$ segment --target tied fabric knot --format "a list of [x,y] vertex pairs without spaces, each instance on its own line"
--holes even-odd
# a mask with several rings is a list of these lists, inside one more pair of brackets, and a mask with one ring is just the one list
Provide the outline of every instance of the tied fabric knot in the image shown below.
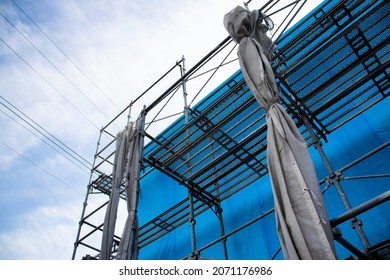
[[224,25],[230,36],[236,43],[240,44],[242,39],[247,38],[253,39],[263,47],[264,53],[269,61],[272,55],[276,49],[276,45],[272,41],[266,34],[269,30],[272,30],[274,25],[271,19],[270,19],[264,14],[257,10],[249,12],[241,6],[237,6],[224,16]]

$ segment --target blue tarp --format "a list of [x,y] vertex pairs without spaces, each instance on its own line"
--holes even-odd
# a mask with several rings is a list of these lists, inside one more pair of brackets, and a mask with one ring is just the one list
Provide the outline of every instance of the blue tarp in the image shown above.
[[[390,140],[390,99],[386,100],[362,114],[331,134],[323,147],[335,170],[340,168],[370,151]],[[227,239],[229,259],[269,259],[280,248],[275,228],[275,216],[271,214]],[[244,223],[264,213],[273,207],[273,199],[268,176],[265,176],[222,203],[226,232],[230,232]],[[187,190],[162,173],[156,171],[141,180],[142,192],[139,208],[140,225],[147,222],[187,196]],[[189,223],[187,223],[140,250],[140,259],[179,259],[186,256],[191,250]],[[359,216],[363,222],[363,228],[372,245],[390,238],[390,203],[385,203]],[[345,192],[353,207],[358,205],[390,189],[389,178],[386,178],[346,181],[341,181]],[[389,173],[390,146],[344,174],[346,176],[354,176]],[[214,213],[210,210],[196,218],[197,242],[201,247],[219,237],[219,225],[218,220]],[[346,211],[338,195],[333,187],[323,195],[330,219]],[[361,243],[348,221],[340,226],[344,237],[357,247],[362,248]],[[319,178],[327,177],[327,172],[316,150],[313,146],[310,150]],[[205,257],[219,259],[223,259],[221,245],[217,244],[201,254]],[[339,258],[345,258],[352,254],[336,242],[337,253]],[[283,258],[280,253],[277,258]]]
[[[323,148],[334,170],[339,169],[390,140],[390,100],[385,98],[389,93],[388,76],[390,72],[388,64],[389,56],[389,4],[379,0],[374,4],[369,1],[347,1],[331,15],[335,23],[329,23],[329,17],[324,18],[317,28],[294,44],[299,46],[305,42],[305,48],[294,50],[294,46],[286,47],[293,38],[297,38],[316,20],[339,5],[340,1],[326,1],[323,5],[314,11],[283,36],[278,45],[281,50],[286,49],[285,54],[291,56],[282,65],[284,76],[292,88],[287,88],[282,81],[280,85],[283,94],[290,95],[292,91],[309,106],[314,115],[327,129],[327,143],[323,140]],[[184,212],[168,219],[154,219],[187,197],[187,188],[155,169],[141,179],[141,194],[138,212],[141,229],[139,259],[179,259],[187,256],[191,251],[191,235],[188,221],[171,231],[176,217],[180,217]],[[226,234],[255,218],[273,208],[273,199],[268,174],[261,177],[238,192],[221,202]],[[270,259],[277,251],[280,246],[276,232],[274,212],[227,238],[228,259]],[[390,203],[387,202],[358,216],[363,222],[362,226],[371,246],[390,238]],[[390,189],[390,178],[350,180],[341,180],[341,184],[353,208]],[[247,115],[247,123],[243,122],[240,127],[229,132],[240,142],[251,133],[262,126],[265,120],[261,120],[262,111],[258,109],[257,103],[245,103],[246,98],[250,96],[244,85],[236,99],[229,97],[224,102],[234,102],[238,104],[244,100],[246,110],[236,116],[237,120]],[[343,173],[345,177],[378,174],[389,174],[390,146]],[[219,222],[214,212],[208,209],[196,216],[196,248],[200,248],[216,239],[220,236]],[[209,110],[212,105],[228,93],[232,86],[243,80],[239,70],[193,108],[193,117]],[[355,34],[350,27],[359,20],[358,28],[370,41],[370,48],[377,48],[377,58],[384,66],[380,68],[377,61],[371,62],[368,54],[365,58],[365,48],[355,49]],[[346,210],[333,186],[323,194],[330,220]],[[149,244],[142,245],[142,226],[153,221],[162,236]],[[339,225],[344,238],[359,249],[363,249],[363,245],[349,221]],[[174,136],[185,124],[183,116],[160,134],[156,139],[162,142]],[[325,178],[329,174],[314,147],[310,146],[309,151],[313,159],[319,179]],[[204,258],[223,259],[222,243],[219,242],[199,254]],[[352,254],[336,242],[336,249],[339,259],[346,258]],[[146,157],[158,149],[158,144],[150,143],[143,152]],[[246,130],[248,135],[237,133],[259,117],[258,127],[251,126]],[[222,114],[210,113],[207,116],[217,123]],[[193,126],[193,139],[203,132]],[[374,23],[384,30],[377,34],[372,26]],[[161,155],[159,159],[169,161],[170,154]],[[331,111],[338,107],[346,114],[341,116],[337,111]],[[177,169],[185,174],[187,166],[183,165]],[[361,79],[371,74],[376,76],[366,81]],[[200,148],[192,153],[199,153],[199,161],[203,155]],[[300,62],[302,56],[312,57],[307,61]],[[178,151],[185,148],[185,143],[177,145]],[[323,55],[330,56],[331,60],[320,60]],[[199,164],[193,172],[200,170],[203,166]],[[340,92],[346,95],[335,100]],[[283,254],[279,253],[275,259],[281,259]],[[383,69],[383,73],[375,72],[378,68]],[[237,167],[237,177],[242,171]],[[225,149],[234,148],[234,143]],[[361,112],[367,105],[371,105],[367,109]],[[230,114],[226,108],[224,115]],[[223,155],[222,151],[213,155]],[[220,130],[228,129],[221,125]],[[301,66],[296,68],[297,60]],[[348,67],[358,61],[354,67]],[[322,101],[319,96],[326,96]],[[353,84],[357,86],[348,90]],[[252,116],[247,114],[256,111]],[[311,38],[314,42],[306,42]]]

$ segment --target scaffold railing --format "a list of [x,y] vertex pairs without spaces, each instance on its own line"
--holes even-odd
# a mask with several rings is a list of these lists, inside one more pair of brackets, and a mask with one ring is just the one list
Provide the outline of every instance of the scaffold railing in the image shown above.
[[[141,184],[143,179],[156,169],[189,190],[188,196],[140,226],[138,246],[141,250],[165,235],[189,222],[191,227],[192,252],[182,258],[197,259],[203,251],[217,243],[223,243],[224,257],[228,259],[225,239],[274,212],[273,208],[225,234],[221,203],[268,174],[266,150],[267,143],[265,114],[256,102],[246,84],[240,71],[233,70],[229,77],[194,106],[189,106],[186,100],[180,117],[155,136],[147,130],[142,132],[146,140],[142,161]],[[327,136],[360,114],[388,97],[390,92],[390,12],[390,4],[386,1],[328,1],[324,2],[307,17],[276,39],[278,49],[271,61],[280,90],[282,103],[293,118],[309,146],[315,146],[330,175],[320,181],[325,192],[334,186],[342,200],[346,195],[341,186],[341,180],[353,180],[353,178],[340,175],[355,165],[388,148],[389,142],[340,169],[334,171],[322,148],[322,142],[327,140]],[[112,124],[130,112],[155,85],[176,69],[180,68],[180,76],[160,95],[147,106],[144,112],[151,118],[151,123],[157,120],[157,116],[176,93],[182,88],[186,99],[186,84],[207,67],[215,70],[206,70],[211,76],[231,58],[235,43],[228,37],[189,70],[185,72],[184,57],[180,60],[101,130],[75,244],[73,255],[74,260],[79,244],[93,250],[99,259],[99,245],[87,243],[92,237],[100,235],[104,224],[91,220],[104,210],[107,204],[106,199],[94,210],[87,212],[88,196],[98,193],[107,199],[111,190],[113,157],[115,152],[115,139]],[[345,214],[333,218],[336,240],[359,258],[372,258],[372,254],[380,255],[381,248],[389,242],[385,240],[380,245],[372,246],[365,235],[362,224],[354,217],[360,213],[344,198]],[[219,220],[221,230],[219,238],[200,248],[196,245],[194,218],[211,209]],[[344,240],[337,225],[346,219],[350,219],[363,244],[364,252]],[[269,1],[262,9],[270,14],[279,10]],[[390,174],[375,174],[355,179],[390,178]],[[366,202],[374,207],[388,200],[388,191],[382,199]],[[120,237],[114,236],[112,254],[114,259]],[[271,258],[277,257],[278,249]],[[121,198],[126,199],[122,191]]]

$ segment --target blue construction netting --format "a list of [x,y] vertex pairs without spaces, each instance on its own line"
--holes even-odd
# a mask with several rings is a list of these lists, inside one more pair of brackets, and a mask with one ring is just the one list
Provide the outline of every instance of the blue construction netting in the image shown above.
[[[206,246],[221,236],[219,215],[223,216],[224,230],[226,234],[236,230],[247,223],[251,224],[226,238],[229,259],[282,259],[275,227],[272,193],[267,172],[265,115],[244,82],[241,72],[237,71],[223,83],[189,111],[188,124],[183,115],[148,144],[144,149],[145,168],[141,182],[142,191],[139,206],[140,234],[140,259],[178,259],[188,256],[191,252],[190,218],[188,188],[193,190],[196,221],[196,246],[202,258],[224,259],[221,240],[203,250]],[[390,99],[385,99],[389,94],[390,76],[390,3],[386,1],[335,1],[323,3],[282,36],[278,42],[278,50],[273,63],[283,102],[307,140],[317,171],[323,189],[327,188],[324,197],[327,210],[331,219],[345,212],[345,208],[334,186],[326,187],[333,180],[339,180],[350,203],[353,208],[390,189],[390,177],[365,178],[356,176],[389,174],[390,149],[388,145],[363,161],[347,169],[342,168],[381,145],[387,145],[390,140]],[[390,239],[390,203],[385,203],[358,216],[371,247]],[[322,140],[324,150],[336,173],[330,176],[316,150],[302,121],[302,117],[307,117]],[[365,248],[349,221],[338,226],[344,238],[361,251]],[[352,254],[336,242],[338,258],[346,258]],[[223,210],[222,215],[218,211],[218,203]]]

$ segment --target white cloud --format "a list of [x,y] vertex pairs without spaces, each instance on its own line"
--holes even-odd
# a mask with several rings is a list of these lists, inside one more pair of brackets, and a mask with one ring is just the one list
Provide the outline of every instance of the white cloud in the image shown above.
[[74,241],[76,230],[77,218],[79,215],[80,210],[74,203],[64,204],[57,206],[42,206],[32,210],[32,212],[21,215],[16,218],[14,226],[11,230],[0,232],[0,259],[71,259],[72,249],[71,245]]

